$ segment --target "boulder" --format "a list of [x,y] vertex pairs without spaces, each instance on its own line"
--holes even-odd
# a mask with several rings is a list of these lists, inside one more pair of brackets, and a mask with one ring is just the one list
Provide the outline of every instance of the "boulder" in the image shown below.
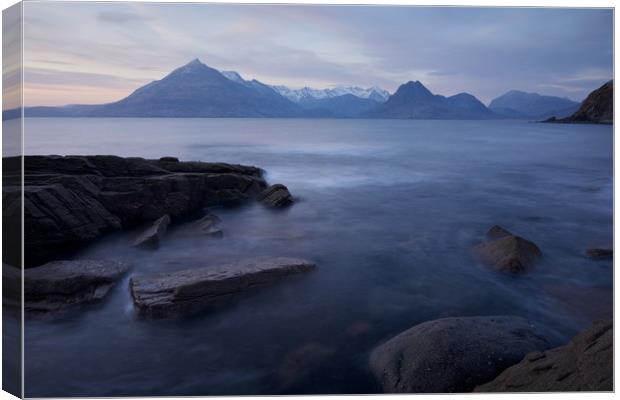
[[607,259],[613,259],[613,249],[609,248],[591,248],[586,251],[586,253],[587,257],[598,260]]
[[121,262],[89,260],[76,260],[74,261],[54,261],[38,267],[24,270],[24,288],[25,310],[30,311],[48,312],[64,309],[78,304],[92,302],[102,299],[114,285],[129,269],[129,265]]
[[613,324],[611,320],[595,322],[592,327],[579,334],[566,345],[542,352],[534,352],[529,354],[519,363],[507,369],[491,381],[475,388],[475,392],[564,392],[587,391],[613,391]]
[[254,288],[273,283],[284,277],[314,269],[316,265],[307,260],[287,258],[271,258],[207,267],[172,272],[135,276],[131,278],[130,286],[135,306],[140,314],[151,317],[160,317],[172,315],[188,314],[203,310],[213,306],[220,305],[236,295]]
[[[215,204],[252,200],[267,187],[261,170],[255,167],[217,163],[191,162],[174,162],[166,160],[148,160],[141,158],[124,158],[113,156],[24,156],[24,242],[26,267],[33,267],[45,263],[95,240],[107,232],[148,222],[167,214],[172,218],[190,214]],[[6,201],[3,221],[21,221],[21,177],[19,173],[20,157],[10,157],[3,160],[8,172],[4,179],[3,196]]]
[[294,201],[292,196],[288,189],[285,185],[279,184],[275,184],[270,186],[259,194],[257,198],[261,203],[269,207],[278,208],[285,207],[291,205]]
[[370,357],[370,369],[386,393],[446,393],[471,391],[475,386],[493,379],[506,368],[519,362],[529,352],[548,349],[549,345],[542,332],[524,318],[512,316],[472,317],[446,318],[423,323],[403,332],[373,350]]
[[493,267],[498,270],[514,273],[522,272],[531,267],[542,256],[542,252],[534,243],[519,236],[514,235],[500,226],[495,226],[486,233],[491,240],[482,243],[474,247],[473,251],[476,257],[483,263]]
[[134,240],[133,245],[136,246],[151,248],[158,248],[161,238],[165,233],[171,221],[169,215],[165,215],[158,219],[148,228]]

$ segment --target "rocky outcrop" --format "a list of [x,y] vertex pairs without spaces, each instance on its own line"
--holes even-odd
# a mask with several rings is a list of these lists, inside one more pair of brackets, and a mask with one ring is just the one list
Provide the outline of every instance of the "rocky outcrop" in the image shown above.
[[248,261],[233,264],[223,265],[132,277],[130,286],[135,306],[140,314],[151,317],[159,317],[194,313],[222,303],[243,292],[256,287],[270,284],[284,277],[314,269],[316,265],[306,260],[287,258],[274,258]]
[[[27,267],[39,265],[100,237],[103,233],[129,226],[149,222],[168,214],[172,218],[193,212],[210,205],[228,202],[237,202],[254,198],[267,187],[260,169],[253,167],[215,163],[193,162],[179,162],[171,159],[151,160],[110,156],[25,156],[24,161],[25,170],[24,179],[25,250]],[[8,202],[5,209],[19,220],[20,175],[4,176],[3,198]],[[2,160],[8,164],[19,164],[22,160],[16,157]],[[5,220],[11,221],[11,215],[5,215]],[[19,171],[18,167],[7,169]]]
[[171,220],[169,215],[165,215],[158,219],[141,234],[134,240],[133,245],[146,248],[158,248],[159,246],[160,240],[167,230],[169,223],[170,225]]
[[401,333],[373,350],[370,357],[370,369],[386,393],[442,393],[471,391],[475,386],[493,379],[504,369],[521,361],[526,354],[533,351],[547,349],[549,344],[540,330],[523,318],[510,316],[479,317],[445,318],[423,323]]
[[210,213],[200,219],[197,223],[199,230],[202,234],[206,236],[217,237],[223,237],[223,231],[217,227],[220,224],[221,220],[217,215]]
[[542,252],[534,243],[514,234],[499,226],[494,226],[486,233],[490,240],[475,246],[473,250],[476,257],[482,262],[498,270],[514,273],[522,272],[531,267],[542,256]]
[[529,354],[519,363],[507,369],[492,381],[476,388],[476,392],[554,392],[577,391],[613,391],[613,324],[611,320],[597,322],[589,329],[578,335],[567,345],[542,352],[534,352]]
[[269,207],[278,208],[285,207],[291,205],[294,201],[292,196],[288,189],[285,185],[279,184],[274,184],[269,187],[259,194],[257,198],[261,203]]
[[54,261],[39,267],[24,270],[24,288],[25,310],[43,312],[55,311],[79,304],[91,302],[102,299],[114,285],[129,269],[129,265],[121,262],[85,260],[78,260],[74,261]]
[[573,114],[566,118],[553,120],[548,122],[581,123],[605,123],[609,124],[613,123],[613,79],[589,94],[587,98],[583,101],[579,109]]
[[598,260],[609,259],[613,259],[613,249],[609,248],[591,248],[586,251],[586,253],[587,257]]

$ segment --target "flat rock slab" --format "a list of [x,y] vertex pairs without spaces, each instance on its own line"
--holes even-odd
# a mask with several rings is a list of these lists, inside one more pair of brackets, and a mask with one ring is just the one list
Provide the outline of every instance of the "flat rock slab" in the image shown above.
[[596,322],[592,327],[576,336],[568,345],[541,352],[530,353],[519,363],[509,368],[492,381],[476,388],[476,392],[531,392],[600,391],[613,391],[613,324],[611,320]]
[[498,375],[505,369],[521,361],[527,353],[537,350],[544,350],[550,347],[542,332],[538,331],[531,323],[521,317],[507,316],[486,316],[480,317],[445,318],[423,323],[403,332],[373,350],[370,357],[370,369],[386,393],[438,393],[469,392],[477,385],[489,381]]
[[74,305],[96,301],[102,299],[114,285],[129,269],[129,265],[121,262],[88,260],[77,260],[73,261],[58,261],[50,262],[39,267],[24,270],[24,286],[25,310],[45,312],[60,310]]
[[222,303],[240,293],[256,287],[273,283],[282,278],[291,275],[312,270],[316,267],[314,263],[303,259],[283,258],[272,258],[248,261],[238,263],[184,270],[180,271],[132,277],[130,284],[132,294],[136,308],[140,314],[151,317],[161,317],[193,313]]
[[587,257],[598,260],[611,259],[613,259],[613,249],[609,248],[591,248],[586,251],[586,253]]
[[482,243],[474,247],[473,251],[476,257],[483,263],[501,271],[516,273],[522,272],[528,269],[536,263],[543,254],[536,244],[519,236],[514,235],[506,229],[496,225],[487,232],[487,235],[491,240]]

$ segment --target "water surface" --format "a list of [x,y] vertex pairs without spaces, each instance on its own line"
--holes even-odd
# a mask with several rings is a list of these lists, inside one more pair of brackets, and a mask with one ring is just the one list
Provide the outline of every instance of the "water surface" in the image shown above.
[[[420,322],[447,316],[510,314],[523,316],[556,332],[558,344],[589,325],[593,319],[610,314],[612,305],[612,262],[594,262],[583,257],[586,247],[612,245],[613,147],[612,126],[545,124],[510,121],[427,121],[239,119],[36,119],[25,121],[27,154],[109,154],[155,158],[175,155],[182,160],[218,161],[256,165],[264,169],[269,183],[284,183],[300,201],[287,210],[274,212],[257,205],[210,210],[221,216],[224,237],[219,240],[197,235],[189,223],[174,225],[158,251],[150,252],[128,246],[136,231],[110,235],[75,256],[129,261],[134,266],[127,278],[110,293],[104,302],[55,319],[30,317],[26,323],[26,396],[189,395],[311,393],[366,393],[379,391],[367,369],[368,352],[377,344]],[[318,270],[251,294],[218,311],[184,319],[149,321],[135,317],[128,289],[129,275],[176,270],[258,256],[288,256],[308,258],[318,263]],[[476,263],[469,248],[483,239],[485,231],[496,223],[539,244],[545,257],[531,272],[518,276],[498,273]]]

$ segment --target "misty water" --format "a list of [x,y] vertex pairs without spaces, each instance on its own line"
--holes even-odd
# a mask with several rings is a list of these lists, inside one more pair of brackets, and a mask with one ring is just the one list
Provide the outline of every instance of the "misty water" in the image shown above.
[[[219,161],[255,165],[265,169],[268,182],[286,184],[299,201],[287,210],[273,211],[258,205],[211,209],[222,218],[223,239],[198,236],[189,222],[174,224],[156,252],[130,247],[137,230],[112,234],[79,252],[75,258],[120,260],[132,263],[131,271],[100,304],[86,306],[56,318],[27,316],[25,332],[25,384],[27,396],[206,395],[224,394],[367,393],[380,391],[366,367],[368,354],[375,345],[418,323],[442,317],[503,314],[523,316],[555,332],[555,345],[563,342],[597,318],[612,314],[612,261],[592,261],[583,256],[587,247],[612,245],[613,145],[612,126],[545,124],[509,121],[298,120],[280,119],[27,119],[26,123],[26,154],[108,154],[154,158],[177,155],[181,160]],[[317,270],[250,293],[221,309],[182,319],[145,320],[135,316],[127,283],[131,275],[212,265],[260,256],[291,256],[314,260]],[[538,244],[545,257],[529,272],[517,276],[496,272],[476,262],[470,250],[495,223]]]

